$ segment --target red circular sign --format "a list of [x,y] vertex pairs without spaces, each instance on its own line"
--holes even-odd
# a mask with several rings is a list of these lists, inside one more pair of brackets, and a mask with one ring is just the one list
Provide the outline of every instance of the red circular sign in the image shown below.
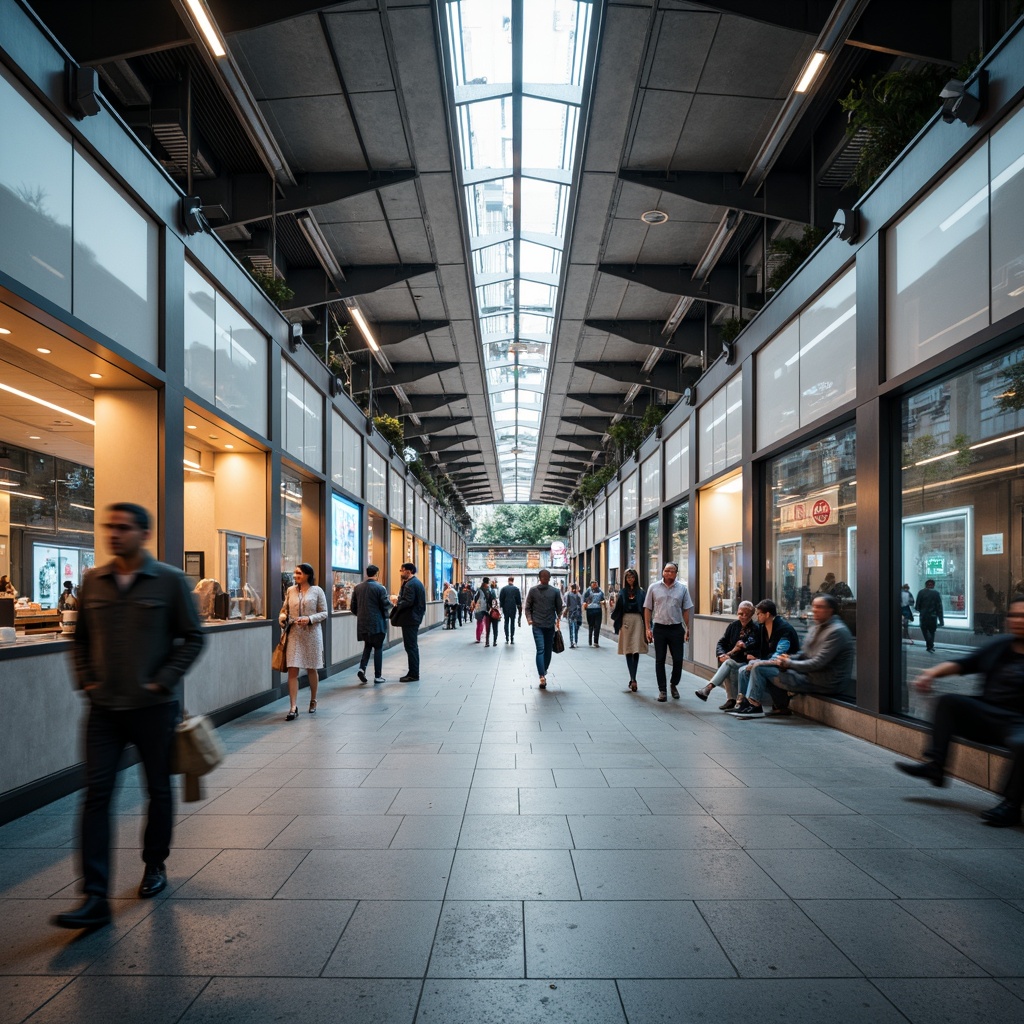
[[812,516],[815,522],[820,525],[825,525],[829,520],[831,516],[831,507],[827,500],[819,499],[814,504],[812,510]]

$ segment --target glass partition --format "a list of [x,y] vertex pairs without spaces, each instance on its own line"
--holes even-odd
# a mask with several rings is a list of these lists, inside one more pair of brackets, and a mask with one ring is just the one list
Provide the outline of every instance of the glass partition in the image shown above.
[[699,412],[699,441],[700,475],[702,479],[715,475],[740,460],[742,453],[742,372],[738,374],[717,391]]
[[623,481],[620,488],[622,499],[622,522],[627,524],[636,519],[638,515],[638,471],[633,471]]
[[641,480],[641,500],[640,515],[646,514],[659,506],[661,501],[661,451],[657,450],[642,463],[640,468]]
[[332,411],[331,458],[331,474],[334,485],[356,496],[362,496],[362,439],[358,430],[352,426],[336,411]]
[[664,473],[664,491],[665,499],[670,500],[689,489],[689,423],[686,423],[667,438],[664,445],[665,468]]
[[1022,106],[990,136],[991,213],[991,252],[992,318],[994,322],[1024,307],[1024,106]]
[[314,469],[323,471],[323,421],[324,397],[304,375],[286,359],[282,356],[282,447],[295,459]]

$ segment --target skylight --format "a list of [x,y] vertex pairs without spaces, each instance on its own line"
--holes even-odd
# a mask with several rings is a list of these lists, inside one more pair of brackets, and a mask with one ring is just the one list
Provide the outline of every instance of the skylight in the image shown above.
[[505,502],[529,501],[536,464],[537,437],[548,384],[554,328],[560,301],[560,282],[572,194],[592,13],[591,4],[582,0],[443,0],[447,23],[449,72],[456,108],[454,119],[465,215],[472,253],[471,265],[490,408]]

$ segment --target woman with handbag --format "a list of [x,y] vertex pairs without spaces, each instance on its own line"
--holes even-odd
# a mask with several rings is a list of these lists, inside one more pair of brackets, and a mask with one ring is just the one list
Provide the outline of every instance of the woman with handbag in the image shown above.
[[614,631],[618,638],[618,653],[625,655],[630,676],[627,688],[634,693],[638,690],[637,677],[640,654],[646,654],[648,650],[643,613],[646,591],[640,586],[637,572],[631,568],[625,571],[622,587],[617,596],[611,615]]
[[483,577],[481,584],[474,596],[471,606],[471,610],[474,616],[476,624],[476,643],[480,643],[483,632],[487,629],[487,646],[490,646],[490,620],[488,615],[490,603],[490,577]]
[[293,572],[294,585],[288,588],[279,618],[282,627],[288,630],[285,654],[290,705],[286,720],[291,721],[298,717],[297,698],[299,669],[307,669],[310,689],[309,713],[313,714],[317,711],[318,671],[324,661],[324,648],[320,624],[329,616],[326,597],[322,589],[315,585],[315,571],[309,563],[300,563]]

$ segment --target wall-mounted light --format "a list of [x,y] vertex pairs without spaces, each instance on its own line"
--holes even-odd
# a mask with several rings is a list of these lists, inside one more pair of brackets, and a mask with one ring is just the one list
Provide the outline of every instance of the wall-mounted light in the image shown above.
[[303,341],[304,330],[301,323],[292,323],[289,330],[288,343],[289,350],[294,353],[299,349]]
[[70,66],[67,75],[67,95],[68,105],[75,117],[80,120],[98,114],[101,108],[98,74],[96,68],[88,67]]
[[726,365],[730,366],[735,365],[737,358],[736,346],[734,342],[728,341],[722,341],[722,352],[725,357]]
[[833,216],[833,227],[837,238],[852,244],[857,240],[860,232],[860,218],[858,210],[839,208]]
[[688,406],[695,407],[697,403],[697,392],[695,386],[690,386],[685,389],[683,393],[683,402]]
[[983,71],[978,73],[970,89],[965,82],[955,79],[949,80],[940,92],[942,102],[941,117],[944,122],[951,123],[958,120],[969,126],[974,124],[979,115],[985,100],[987,89],[987,73]]
[[820,50],[813,52],[806,65],[796,86],[794,91],[799,94],[807,93],[821,69],[828,55],[828,54]]

